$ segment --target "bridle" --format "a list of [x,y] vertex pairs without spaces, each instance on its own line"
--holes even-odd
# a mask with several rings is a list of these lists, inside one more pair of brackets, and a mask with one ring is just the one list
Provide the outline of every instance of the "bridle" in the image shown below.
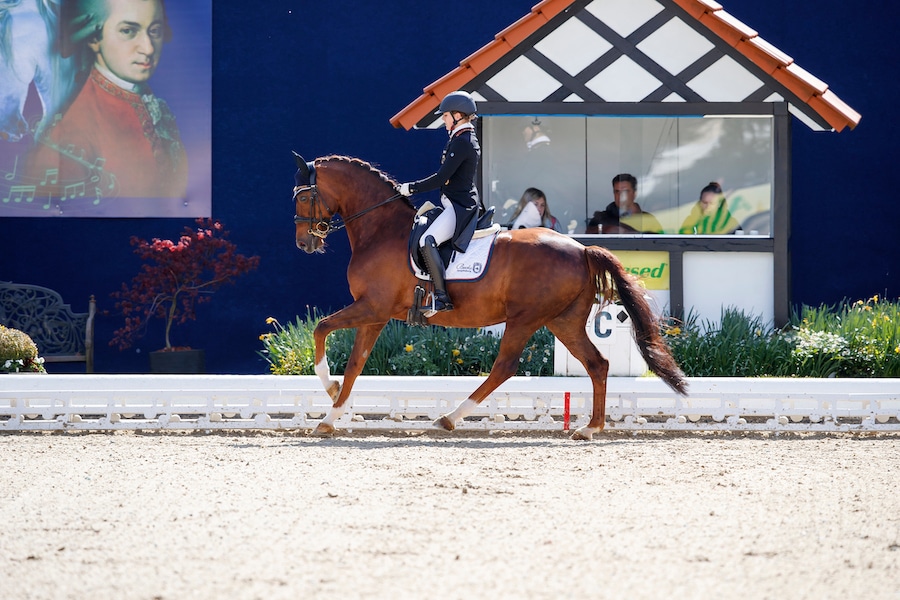
[[[323,240],[332,232],[345,228],[347,224],[371,211],[405,196],[398,193],[385,200],[364,209],[347,218],[343,218],[339,221],[335,220],[334,213],[327,204],[324,199],[319,196],[317,186],[314,182],[309,185],[293,187],[293,202],[297,203],[299,195],[309,191],[310,217],[304,217],[294,214],[294,224],[309,222],[308,233]],[[314,216],[319,212],[318,207],[320,201],[328,218],[318,218]]]

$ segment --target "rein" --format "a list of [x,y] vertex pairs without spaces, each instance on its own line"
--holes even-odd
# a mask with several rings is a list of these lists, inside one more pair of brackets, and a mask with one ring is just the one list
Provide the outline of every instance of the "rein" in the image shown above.
[[293,198],[296,205],[297,196],[304,192],[310,191],[310,202],[311,208],[309,217],[305,218],[295,214],[294,223],[309,222],[308,233],[324,240],[332,232],[345,228],[348,223],[361,217],[369,212],[405,196],[398,193],[385,200],[364,209],[346,218],[336,221],[333,212],[323,199],[321,201],[325,211],[330,216],[327,220],[323,218],[318,220],[314,216],[316,212],[316,204],[319,199],[317,185],[295,186]]

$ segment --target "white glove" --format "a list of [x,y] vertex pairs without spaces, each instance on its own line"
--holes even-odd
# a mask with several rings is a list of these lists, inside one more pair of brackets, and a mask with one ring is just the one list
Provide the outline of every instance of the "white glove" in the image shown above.
[[407,197],[411,195],[410,188],[410,183],[401,183],[397,189],[398,193],[402,195]]

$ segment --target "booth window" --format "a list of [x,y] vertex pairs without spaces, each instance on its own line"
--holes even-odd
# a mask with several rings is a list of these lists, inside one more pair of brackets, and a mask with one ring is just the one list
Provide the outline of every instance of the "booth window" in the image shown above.
[[[490,115],[483,117],[484,154],[483,181],[488,204],[497,207],[496,222],[508,223],[524,190],[533,186],[545,192],[549,209],[569,234],[583,235],[596,211],[604,211],[613,200],[612,179],[618,174],[632,174],[637,180],[636,203],[656,218],[664,235],[753,235],[770,237],[774,173],[773,117],[767,116],[658,117],[617,117]],[[721,187],[716,216],[707,205],[704,212],[698,205],[702,189],[712,182]]]

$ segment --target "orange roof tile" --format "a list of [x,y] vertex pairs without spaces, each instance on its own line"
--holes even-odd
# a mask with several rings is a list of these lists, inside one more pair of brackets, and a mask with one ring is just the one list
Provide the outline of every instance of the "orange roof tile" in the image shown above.
[[[757,32],[725,11],[716,0],[673,0],[679,7],[778,81],[816,112],[837,132],[847,127],[854,128],[862,116],[828,90],[828,85],[794,63],[792,58],[759,37]],[[525,40],[558,14],[570,6],[573,0],[544,0],[532,8],[531,12],[497,34],[492,41],[462,61],[460,66],[425,88],[423,94],[389,120],[396,127],[411,129],[430,112],[434,111],[445,94],[465,87],[471,80]]]
[[779,67],[785,67],[793,63],[793,58],[782,52],[763,39],[757,36],[751,39],[742,47],[744,55],[765,71],[766,73],[771,74]]

